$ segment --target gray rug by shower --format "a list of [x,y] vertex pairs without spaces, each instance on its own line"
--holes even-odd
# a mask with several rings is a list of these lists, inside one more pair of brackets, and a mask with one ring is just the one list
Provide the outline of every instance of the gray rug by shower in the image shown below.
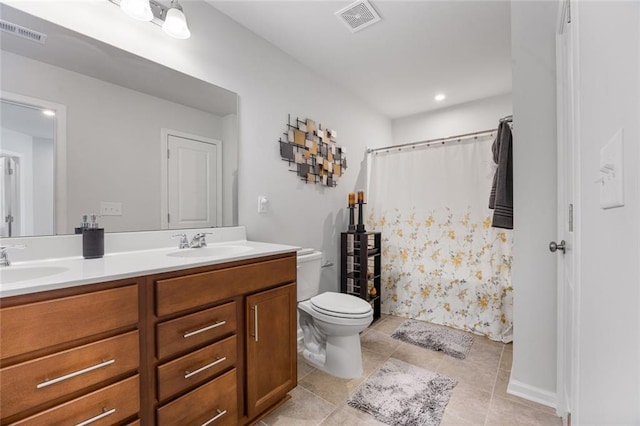
[[348,405],[370,414],[377,420],[389,425],[406,426],[435,426],[439,425],[454,388],[458,382],[445,376],[417,367],[394,358],[389,358],[378,371],[369,377],[365,381],[347,401]]
[[453,357],[461,359],[466,358],[473,342],[473,335],[461,331],[420,321],[410,320],[405,320],[395,331],[391,337],[414,345],[419,346],[436,351],[441,351]]

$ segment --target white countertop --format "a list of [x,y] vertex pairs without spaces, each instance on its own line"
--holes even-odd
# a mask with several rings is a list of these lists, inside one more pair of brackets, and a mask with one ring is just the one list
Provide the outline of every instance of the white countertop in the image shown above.
[[[21,262],[13,262],[11,266],[1,268],[0,273],[0,298],[33,293],[140,276],[167,272],[267,256],[297,251],[299,247],[277,244],[237,240],[220,243],[208,244],[208,247],[239,246],[246,247],[246,251],[218,256],[192,257],[174,257],[167,254],[182,251],[176,247],[113,253],[98,259],[85,259],[80,256]],[[12,270],[23,269],[33,271],[49,271],[56,272],[44,277],[5,283],[11,278],[3,280],[2,275],[6,270],[8,275]],[[190,252],[204,249],[181,249]]]

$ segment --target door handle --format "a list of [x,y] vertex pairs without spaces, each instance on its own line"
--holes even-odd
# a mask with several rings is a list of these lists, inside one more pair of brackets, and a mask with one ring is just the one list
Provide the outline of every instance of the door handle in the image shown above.
[[566,244],[564,240],[563,240],[558,244],[554,241],[550,242],[549,245],[549,250],[554,253],[555,252],[559,250],[562,251],[563,254],[566,253]]

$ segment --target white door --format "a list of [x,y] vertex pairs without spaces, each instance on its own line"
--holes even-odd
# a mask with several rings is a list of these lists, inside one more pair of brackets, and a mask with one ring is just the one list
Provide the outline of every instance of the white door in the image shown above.
[[[558,109],[558,221],[557,240],[550,245],[550,249],[558,256],[558,323],[557,382],[558,412],[566,426],[572,421],[577,422],[577,373],[578,361],[577,323],[579,304],[579,292],[577,276],[578,222],[579,205],[574,195],[578,194],[577,185],[578,132],[576,107],[578,103],[577,80],[577,48],[575,44],[576,24],[572,19],[571,7],[575,5],[568,0],[563,0],[561,4],[557,40],[557,87]],[[557,247],[554,252],[553,243]]]
[[165,133],[167,149],[167,225],[168,229],[198,228],[220,226],[222,221],[221,214],[221,141],[170,131]]

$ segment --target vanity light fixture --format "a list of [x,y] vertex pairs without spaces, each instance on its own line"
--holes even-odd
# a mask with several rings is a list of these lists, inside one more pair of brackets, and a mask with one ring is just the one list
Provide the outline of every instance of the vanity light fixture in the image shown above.
[[443,101],[446,97],[446,95],[441,93],[439,94],[438,94],[433,98],[438,102]]
[[120,4],[120,8],[129,16],[135,19],[143,21],[150,21],[153,19],[154,15],[151,9],[149,0],[121,0]]
[[172,0],[169,6],[164,5],[158,1],[154,0],[107,0],[110,2],[119,6],[128,15],[136,19],[144,21],[148,21],[162,27],[163,31],[174,38],[183,39],[188,39],[191,35],[182,7],[177,0]]

